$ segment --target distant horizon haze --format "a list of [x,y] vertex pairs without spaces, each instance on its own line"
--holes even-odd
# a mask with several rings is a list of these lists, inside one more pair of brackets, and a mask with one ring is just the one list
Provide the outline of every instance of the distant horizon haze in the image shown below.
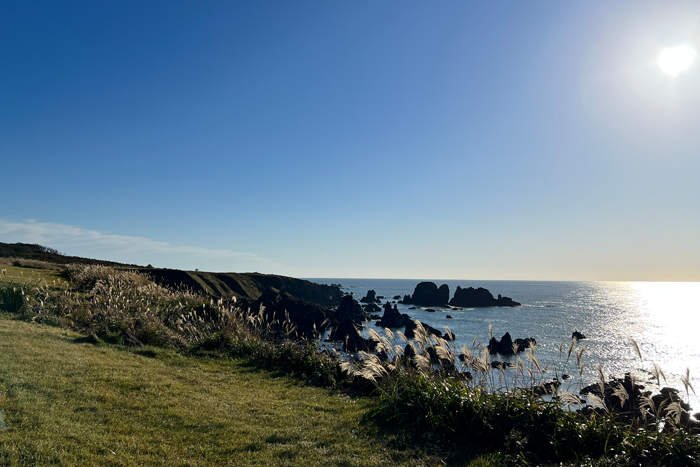
[[[511,257],[511,264],[500,270],[488,265],[478,269],[472,265],[464,264],[450,277],[445,277],[445,270],[392,269],[390,265],[384,267],[382,276],[349,276],[342,273],[349,270],[369,271],[362,257],[356,258],[352,264],[339,265],[325,274],[307,274],[315,271],[310,268],[304,270],[294,265],[283,264],[254,254],[189,246],[175,246],[141,237],[132,237],[108,234],[82,229],[78,227],[32,221],[13,223],[0,219],[0,241],[7,243],[35,243],[54,248],[66,255],[142,265],[150,264],[155,267],[214,272],[258,272],[303,278],[332,279],[399,279],[440,281],[461,280],[559,281],[674,282],[700,282],[700,274],[690,268],[686,270],[673,269],[668,271],[644,269],[629,271],[607,271],[603,274],[576,268],[549,270],[544,269],[548,263],[546,259],[530,264],[519,264]],[[515,257],[520,261],[524,261],[522,257]],[[334,271],[339,274],[330,275]]]

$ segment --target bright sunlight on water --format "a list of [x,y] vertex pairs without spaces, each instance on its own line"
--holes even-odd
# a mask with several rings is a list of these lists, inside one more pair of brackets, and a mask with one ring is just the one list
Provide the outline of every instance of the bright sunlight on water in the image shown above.
[[[549,362],[559,370],[575,376],[578,372],[575,362],[560,353],[560,344],[567,348],[575,329],[588,336],[578,344],[586,346],[583,359],[585,363],[583,378],[572,378],[571,385],[586,385],[596,381],[596,366],[601,365],[606,376],[622,377],[625,372],[634,371],[651,390],[659,384],[652,379],[651,371],[655,362],[665,373],[668,381],[661,381],[661,386],[671,386],[684,390],[679,378],[689,367],[692,383],[700,389],[700,347],[697,343],[700,320],[700,283],[642,282],[552,282],[518,281],[437,281],[437,285],[448,283],[452,295],[458,285],[465,287],[485,287],[495,295],[502,294],[522,303],[520,308],[479,308],[459,310],[440,309],[434,313],[398,304],[401,312],[441,330],[447,324],[457,336],[456,349],[463,345],[471,346],[476,335],[483,344],[488,342],[489,325],[493,325],[494,336],[500,338],[507,331],[514,338],[534,337],[537,341],[537,354],[542,364]],[[354,293],[357,300],[371,288],[384,297],[411,294],[419,280],[325,279],[311,279],[316,282],[342,284],[345,291]],[[638,342],[642,355],[641,362],[631,343],[631,338]],[[700,407],[698,400],[691,397],[693,406]],[[453,319],[445,319],[448,313]]]

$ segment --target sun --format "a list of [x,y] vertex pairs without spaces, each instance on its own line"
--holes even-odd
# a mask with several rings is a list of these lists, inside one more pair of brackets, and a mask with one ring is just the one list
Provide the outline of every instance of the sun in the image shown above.
[[688,68],[696,58],[697,54],[693,47],[686,45],[664,49],[661,53],[658,63],[660,67],[664,72],[674,76]]

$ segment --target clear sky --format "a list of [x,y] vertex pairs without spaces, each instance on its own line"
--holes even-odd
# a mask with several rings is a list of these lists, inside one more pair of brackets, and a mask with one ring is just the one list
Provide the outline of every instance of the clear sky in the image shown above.
[[222,271],[256,271],[306,277],[589,280],[700,280],[700,59],[673,77],[657,65],[662,49],[684,45],[700,50],[700,1],[533,2],[405,1],[34,2],[4,1],[0,13],[0,242],[39,242],[69,254],[168,267]]

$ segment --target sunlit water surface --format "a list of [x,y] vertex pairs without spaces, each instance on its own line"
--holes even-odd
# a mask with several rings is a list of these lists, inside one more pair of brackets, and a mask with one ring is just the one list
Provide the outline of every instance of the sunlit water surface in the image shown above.
[[[573,357],[566,364],[566,355],[573,331],[578,330],[588,337],[579,344],[585,346],[583,376],[571,380],[570,385],[579,386],[597,381],[596,367],[600,364],[605,375],[621,377],[627,372],[633,371],[651,389],[658,387],[650,372],[654,363],[658,364],[667,378],[661,385],[684,389],[679,378],[689,367],[692,385],[700,392],[700,346],[698,342],[700,327],[700,283],[636,282],[548,282],[526,281],[434,281],[438,286],[447,282],[452,297],[456,287],[485,287],[493,293],[510,297],[523,304],[516,308],[479,308],[459,310],[440,309],[435,313],[419,310],[409,310],[407,305],[398,305],[399,311],[441,330],[447,325],[455,333],[457,350],[463,345],[471,346],[475,337],[485,345],[489,339],[489,325],[493,325],[493,335],[499,339],[507,331],[514,338],[534,337],[537,342],[536,354],[543,366],[549,361],[551,368],[574,375],[581,374]],[[418,280],[364,279],[309,279],[322,284],[339,283],[358,300],[371,288],[384,297],[412,294]],[[632,338],[638,343],[642,356],[641,360],[631,343]],[[691,393],[691,404],[700,408],[700,402]],[[559,350],[564,342],[564,354]],[[454,319],[445,319],[448,313]]]

